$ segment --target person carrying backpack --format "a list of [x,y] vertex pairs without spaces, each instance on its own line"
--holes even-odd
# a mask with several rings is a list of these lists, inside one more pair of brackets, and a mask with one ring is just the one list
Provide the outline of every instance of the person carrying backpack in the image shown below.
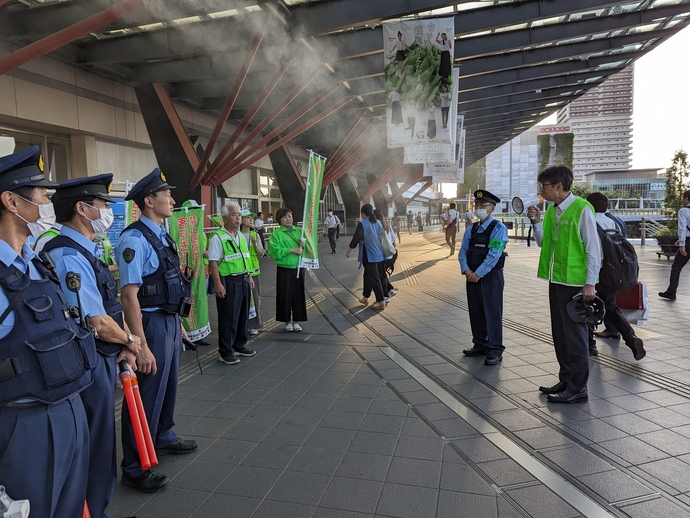
[[[623,237],[617,224],[605,214],[608,209],[608,197],[600,192],[590,193],[586,200],[595,208],[595,218],[601,243],[602,255],[602,267],[600,271],[599,281],[596,286],[597,295],[605,302],[606,317],[613,327],[618,330],[633,353],[635,359],[639,361],[646,355],[642,339],[636,336],[631,326],[617,305],[617,294],[620,289],[629,289],[637,283],[637,257],[631,244]],[[589,347],[590,355],[598,355],[594,335],[594,330],[589,328]]]

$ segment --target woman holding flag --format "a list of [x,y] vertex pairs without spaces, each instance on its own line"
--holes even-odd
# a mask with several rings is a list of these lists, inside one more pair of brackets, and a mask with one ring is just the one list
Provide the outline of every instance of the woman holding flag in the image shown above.
[[286,322],[285,331],[290,332],[299,332],[303,330],[298,322],[307,321],[306,300],[304,282],[305,268],[298,272],[299,262],[305,246],[305,242],[302,238],[302,230],[293,225],[293,215],[290,209],[284,207],[277,210],[276,217],[281,226],[272,232],[268,247],[268,255],[275,259],[277,267],[276,294],[276,321]]

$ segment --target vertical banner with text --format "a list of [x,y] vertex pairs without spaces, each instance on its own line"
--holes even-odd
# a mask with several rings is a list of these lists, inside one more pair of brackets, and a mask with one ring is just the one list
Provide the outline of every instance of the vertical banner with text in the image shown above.
[[326,158],[310,151],[309,166],[307,178],[302,233],[302,237],[305,241],[305,245],[299,264],[299,268],[319,268],[318,249],[318,227],[319,207],[323,177],[325,169]]
[[211,331],[209,319],[208,302],[206,283],[204,272],[202,241],[204,243],[204,206],[193,206],[174,210],[169,222],[170,234],[178,247],[180,262],[183,272],[192,275],[191,289],[192,307],[190,317],[181,319],[191,341],[197,341],[207,336]]

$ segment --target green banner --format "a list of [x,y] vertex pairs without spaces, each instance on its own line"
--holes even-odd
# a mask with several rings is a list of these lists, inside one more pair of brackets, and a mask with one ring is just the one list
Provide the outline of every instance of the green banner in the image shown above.
[[204,232],[204,206],[191,206],[174,210],[169,222],[170,234],[178,246],[181,265],[184,269],[186,264],[193,273],[191,288],[192,308],[189,318],[181,319],[191,341],[197,341],[207,336],[211,331],[209,318],[207,288],[203,260],[203,253],[205,249],[206,239]]
[[326,158],[310,151],[309,165],[306,188],[302,232],[302,237],[305,241],[305,245],[303,253],[301,257],[299,267],[319,269],[318,248],[318,229],[319,207],[320,198],[325,167]]

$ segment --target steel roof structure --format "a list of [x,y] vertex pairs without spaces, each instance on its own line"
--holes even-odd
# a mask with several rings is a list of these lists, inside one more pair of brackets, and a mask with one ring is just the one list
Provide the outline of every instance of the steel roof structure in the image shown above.
[[[430,0],[164,0],[0,0],[0,38],[22,49],[51,51],[51,56],[103,76],[131,85],[138,93],[140,106],[147,92],[220,118],[254,131],[258,148],[249,154],[228,152],[213,164],[206,157],[194,165],[195,180],[214,185],[271,144],[288,142],[342,160],[348,152],[363,160],[343,160],[344,174],[358,167],[362,173],[378,172],[397,155],[381,146],[385,113],[382,22],[413,18],[455,15],[454,61],[460,70],[458,112],[465,115],[467,164],[471,164],[627,66],[690,23],[690,0],[645,0],[612,2],[599,0],[486,0],[453,2]],[[96,28],[85,23],[107,11],[116,11]],[[0,59],[0,74],[13,64]]]

